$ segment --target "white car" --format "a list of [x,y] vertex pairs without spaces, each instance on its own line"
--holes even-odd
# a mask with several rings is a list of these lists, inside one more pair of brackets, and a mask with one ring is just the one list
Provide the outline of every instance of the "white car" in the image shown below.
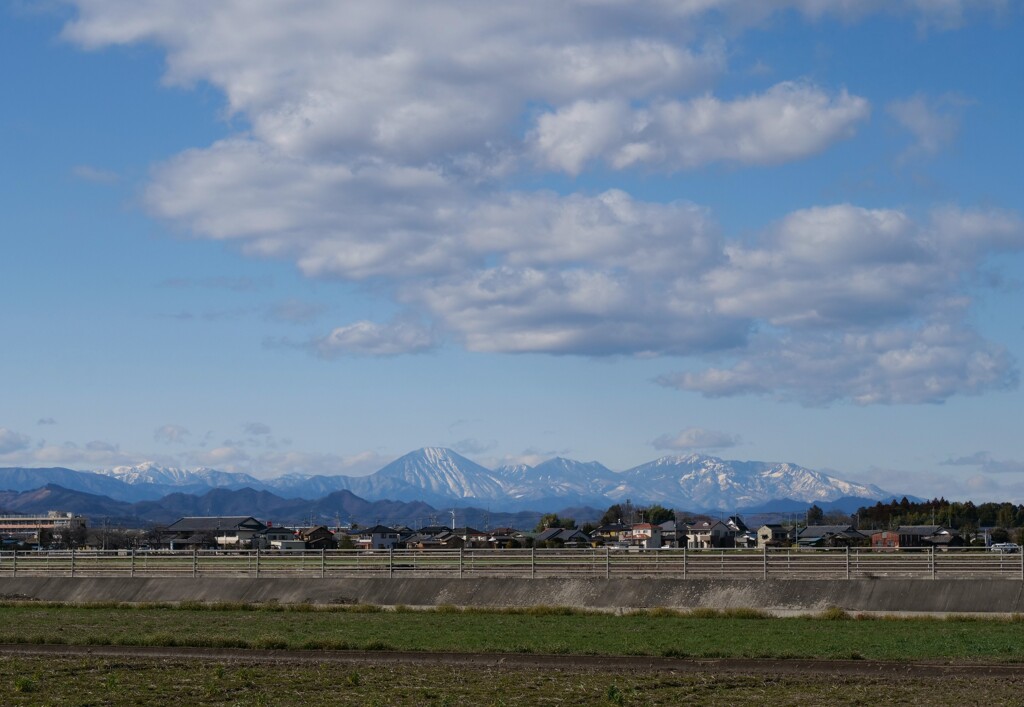
[[998,543],[991,545],[990,550],[994,552],[1007,553],[1015,553],[1020,552],[1020,547],[1014,543]]

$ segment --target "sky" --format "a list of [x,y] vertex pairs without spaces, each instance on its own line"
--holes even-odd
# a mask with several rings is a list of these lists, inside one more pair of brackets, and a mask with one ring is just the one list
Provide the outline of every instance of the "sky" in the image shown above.
[[1024,501],[1021,364],[1024,359],[1024,143],[1019,133],[1024,104],[1024,8],[1011,0],[642,0],[403,1],[11,0],[0,7],[0,242],[1,246],[0,465],[92,469],[143,463],[242,471],[264,478],[287,474],[367,474],[417,447],[447,446],[486,466],[568,457],[623,470],[668,454],[702,453],[732,459],[791,462],[896,492],[956,499]]

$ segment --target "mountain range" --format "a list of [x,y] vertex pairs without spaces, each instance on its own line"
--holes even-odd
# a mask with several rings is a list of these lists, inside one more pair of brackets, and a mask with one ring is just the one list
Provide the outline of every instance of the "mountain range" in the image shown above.
[[163,499],[172,494],[202,496],[217,490],[267,492],[278,498],[305,502],[345,491],[367,501],[419,502],[441,508],[468,503],[500,511],[549,511],[576,505],[601,508],[630,499],[634,504],[659,504],[679,510],[698,512],[739,510],[781,499],[791,503],[833,503],[842,499],[861,504],[894,497],[877,486],[854,483],[791,463],[726,460],[697,454],[664,457],[618,473],[599,463],[555,458],[534,466],[516,465],[488,469],[446,448],[428,447],[408,453],[368,476],[287,475],[272,479],[205,468],[190,470],[162,467],[153,463],[111,468],[93,472],[56,468],[0,468],[0,490],[19,492],[35,490],[49,484],[132,504]]

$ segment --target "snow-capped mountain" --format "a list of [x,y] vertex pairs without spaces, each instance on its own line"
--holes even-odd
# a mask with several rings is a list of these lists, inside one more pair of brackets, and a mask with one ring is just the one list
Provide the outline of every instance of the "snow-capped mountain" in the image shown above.
[[153,462],[146,462],[135,466],[119,466],[98,471],[98,473],[113,477],[129,484],[151,484],[174,487],[204,485],[210,488],[240,488],[248,486],[263,486],[262,482],[249,474],[221,471],[204,467],[191,470],[172,467],[162,467]]
[[506,495],[504,486],[493,472],[449,449],[432,447],[427,447],[408,453],[369,476],[361,477],[349,477],[348,489],[362,498],[388,498],[396,500],[418,500],[447,503],[456,500],[476,500],[487,501],[504,499]]
[[606,490],[615,485],[616,473],[596,461],[584,462],[557,457],[532,467],[525,465],[505,466],[495,470],[495,474],[502,482],[507,497],[519,501],[542,501],[558,499],[562,503],[584,504],[603,503],[607,500]]
[[616,497],[629,497],[636,501],[679,507],[684,500],[691,507],[706,509],[734,509],[757,505],[771,499],[788,498],[806,502],[830,501],[845,497],[880,499],[892,496],[876,486],[851,483],[826,474],[789,463],[726,461],[715,457],[694,455],[667,456],[625,471],[620,476],[621,481],[610,493]]
[[315,500],[339,491],[348,491],[366,500],[420,501],[440,507],[469,504],[507,510],[559,510],[569,505],[603,507],[629,499],[636,503],[655,503],[686,511],[736,510],[783,498],[805,503],[834,501],[841,498],[888,499],[894,496],[873,485],[856,484],[794,464],[751,461],[730,461],[703,455],[667,456],[618,473],[599,463],[555,458],[532,467],[524,465],[504,466],[492,471],[446,448],[428,447],[408,453],[369,476],[314,476],[291,474],[272,479],[205,468],[193,470],[161,467],[153,463],[109,469],[94,473],[57,469],[0,469],[0,489],[27,490],[55,483],[124,501],[155,500],[174,492],[200,495],[214,489],[269,491],[284,498]]

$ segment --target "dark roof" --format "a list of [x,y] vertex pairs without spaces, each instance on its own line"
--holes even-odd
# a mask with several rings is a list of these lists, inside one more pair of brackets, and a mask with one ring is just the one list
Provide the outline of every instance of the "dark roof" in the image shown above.
[[419,529],[418,533],[424,535],[435,535],[450,531],[451,529],[445,526],[439,525],[434,525],[430,526],[425,526]]
[[578,529],[547,528],[535,537],[535,542],[544,542],[550,540],[560,540],[564,542],[579,541],[589,542],[591,538]]
[[848,537],[866,537],[848,524],[846,525],[812,525],[802,528],[799,533],[799,538],[803,539],[814,538],[820,538],[830,536],[842,535]]
[[209,517],[184,517],[167,527],[166,530],[177,533],[189,532],[198,533],[211,531],[243,529],[261,531],[268,527],[251,516],[211,516]]
[[393,528],[381,525],[377,525],[371,528],[359,529],[359,535],[380,534],[398,534],[397,530]]
[[459,527],[461,528],[456,528],[451,531],[452,533],[461,537],[465,537],[473,535],[476,536],[487,536],[488,532],[477,530],[471,527]]

